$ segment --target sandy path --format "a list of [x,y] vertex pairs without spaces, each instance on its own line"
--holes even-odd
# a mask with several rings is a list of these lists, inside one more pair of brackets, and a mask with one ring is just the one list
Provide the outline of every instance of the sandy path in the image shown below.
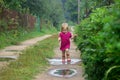
[[[52,65],[49,67],[43,72],[39,74],[35,77],[36,78],[32,80],[69,80],[67,79],[72,80],[84,80],[83,75],[82,77],[83,73],[82,66],[81,67],[81,62],[80,62],[76,64],[70,64],[58,65],[60,66],[56,65]],[[55,69],[62,69],[60,68],[74,69],[77,71],[77,74],[73,76],[68,78],[64,77],[59,77],[53,76],[49,74],[49,71]],[[75,58],[80,59],[80,52],[78,51],[76,51],[76,47],[74,43],[72,42],[70,51],[71,57],[71,58]],[[56,58],[60,59],[61,57],[61,50],[60,52],[59,48],[55,48],[54,53],[55,51],[55,55],[54,58]]]

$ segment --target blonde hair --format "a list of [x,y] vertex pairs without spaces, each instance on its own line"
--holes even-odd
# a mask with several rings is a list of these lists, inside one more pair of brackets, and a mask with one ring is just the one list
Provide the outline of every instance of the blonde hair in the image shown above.
[[69,31],[68,23],[62,23],[61,30],[61,31],[65,30]]

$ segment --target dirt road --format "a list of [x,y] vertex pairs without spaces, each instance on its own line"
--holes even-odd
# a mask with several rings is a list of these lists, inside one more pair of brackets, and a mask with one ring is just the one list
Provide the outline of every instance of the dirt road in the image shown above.
[[[36,78],[32,80],[69,80],[67,79],[72,80],[84,80],[83,76],[82,76],[83,74],[83,70],[81,64],[81,62],[79,62],[75,64],[67,64],[55,65],[51,65],[50,63],[50,67],[48,67],[45,71],[41,73],[34,77]],[[48,73],[52,70],[56,70],[54,69],[70,69],[68,70],[73,69],[77,71],[77,72],[74,76],[70,77],[64,77],[54,76]],[[71,46],[70,53],[72,59],[80,59],[80,52],[78,51],[76,51],[76,47],[74,43],[72,42]],[[55,53],[54,59],[61,59],[61,52],[58,47],[57,48],[56,47],[54,51]]]

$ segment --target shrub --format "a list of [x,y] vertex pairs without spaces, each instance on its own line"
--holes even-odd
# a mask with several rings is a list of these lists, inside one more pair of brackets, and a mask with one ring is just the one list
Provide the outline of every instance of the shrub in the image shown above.
[[[120,34],[119,36],[120,28],[120,1],[116,1],[116,3],[108,7],[108,6],[106,7],[98,8],[95,10],[93,12],[90,16],[91,17],[87,18],[81,22],[81,24],[76,27],[76,32],[78,35],[77,41],[78,47],[81,51],[82,52],[81,57],[85,66],[85,70],[86,78],[88,80],[106,80],[104,79],[103,79],[107,70],[114,66],[119,65],[120,65],[120,53],[119,55],[120,49]],[[111,75],[107,77],[109,77],[109,80],[119,80],[120,78],[120,76],[116,76],[117,74]],[[118,71],[112,71],[113,73]],[[115,76],[117,77],[118,78],[113,77]],[[120,69],[118,69],[119,70],[120,73]]]

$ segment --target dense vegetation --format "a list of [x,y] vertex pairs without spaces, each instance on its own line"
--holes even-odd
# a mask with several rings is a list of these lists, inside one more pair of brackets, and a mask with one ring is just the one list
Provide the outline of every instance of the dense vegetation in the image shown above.
[[79,20],[79,22],[85,18],[89,16],[89,15],[92,11],[93,10],[99,7],[106,6],[108,6],[112,4],[113,2],[114,4],[114,0],[62,0],[64,9],[65,17],[67,20],[67,21],[71,21],[75,23],[77,23]]
[[120,28],[120,0],[116,0],[115,3],[112,4],[108,6],[104,6],[99,8],[97,8],[94,10],[92,10],[92,12],[89,16],[89,17],[81,21],[81,24],[76,27],[76,32],[78,35],[77,41],[78,47],[81,51],[82,52],[81,57],[82,58],[85,69],[85,72],[86,80],[120,80],[120,53],[119,55],[120,49],[120,34],[119,36]]
[[7,8],[18,11],[19,12],[24,13],[31,14],[40,18],[41,21],[46,21],[46,20],[51,22],[55,27],[59,25],[60,22],[64,20],[63,12],[62,8],[62,4],[60,0],[33,0],[35,1],[31,0],[1,0],[0,3],[0,10],[1,8],[2,7]]

